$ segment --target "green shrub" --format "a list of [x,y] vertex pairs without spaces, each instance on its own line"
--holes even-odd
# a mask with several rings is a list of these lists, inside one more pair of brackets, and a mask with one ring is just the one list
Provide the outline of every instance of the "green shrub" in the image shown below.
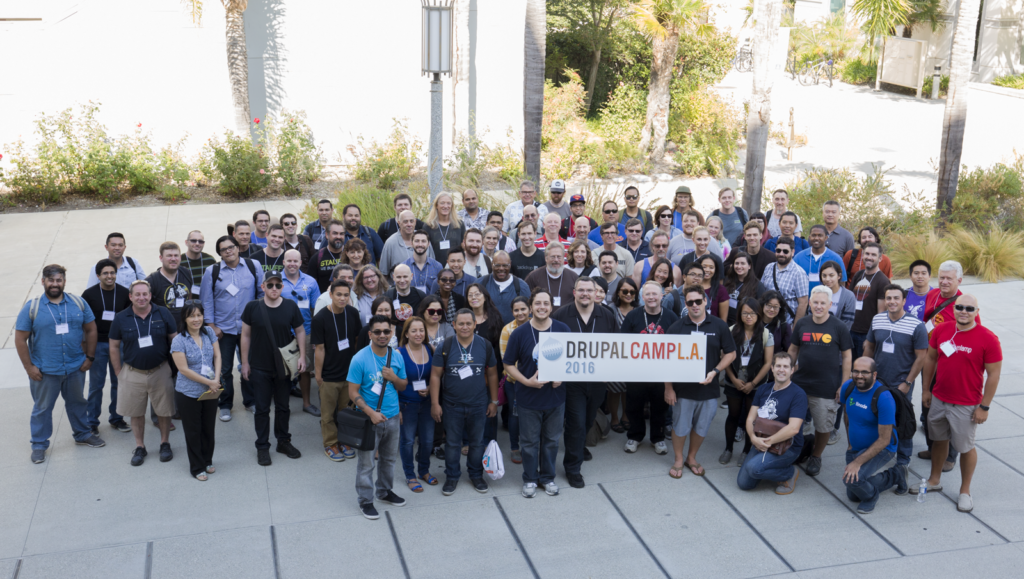
[[969,228],[983,228],[992,223],[1009,230],[1017,231],[1024,228],[1024,155],[1016,155],[1014,163],[1010,165],[999,163],[989,168],[977,168],[969,171],[965,165],[960,173],[956,195],[953,202],[952,223]]
[[738,111],[726,103],[713,91],[705,87],[695,90],[688,90],[688,86],[682,81],[673,81],[670,110],[668,139],[675,143],[678,149],[673,157],[684,174],[694,176],[718,176],[726,174],[728,163],[736,163],[741,124]]
[[634,144],[639,142],[642,128],[646,120],[647,92],[631,84],[620,83],[616,88],[600,112],[600,120],[598,124],[598,132],[608,140]]
[[691,88],[714,85],[724,79],[732,65],[732,59],[736,53],[737,39],[728,33],[713,29],[712,33],[701,36],[683,33],[680,37],[677,55],[676,78]]
[[212,153],[212,166],[220,192],[226,195],[241,197],[250,197],[271,185],[273,178],[269,160],[263,149],[254,145],[248,135],[238,136],[229,131],[225,133],[223,143],[216,139],[211,139],[208,143]]
[[1024,74],[1018,75],[1008,75],[997,77],[992,81],[993,85],[1009,88],[1024,90]]
[[459,131],[456,135],[452,153],[444,161],[444,182],[447,189],[462,189],[479,187],[480,179],[487,165],[486,157],[483,153],[481,139],[476,136],[470,136]]
[[542,128],[542,143],[541,172],[545,179],[566,179],[571,177],[577,165],[583,162],[584,143],[590,135],[583,113],[585,88],[580,77],[575,71],[566,70],[562,73],[570,79],[559,86],[555,86],[550,80],[545,82]]
[[264,151],[270,152],[270,162],[274,169],[274,176],[281,179],[283,190],[287,193],[298,193],[300,185],[319,180],[326,163],[321,149],[314,140],[312,131],[306,123],[306,114],[302,111],[291,112],[284,110],[279,117],[268,116],[262,120],[257,129],[258,139]]
[[[380,189],[367,184],[348,184],[336,190],[334,204],[334,217],[340,220],[342,208],[350,204],[356,204],[360,207],[362,223],[375,229],[383,222],[394,217],[393,198],[397,192]],[[410,183],[406,192],[412,198],[412,211],[420,216],[426,215],[429,210],[429,191],[426,180],[421,179]],[[318,219],[316,208],[320,197],[311,197],[298,215],[304,224]]]
[[487,166],[496,170],[498,178],[513,188],[518,189],[520,183],[525,177],[525,173],[523,161],[523,155],[521,151],[514,151],[512,143],[512,132],[510,128],[508,134],[509,140],[507,144],[484,148],[483,153]]
[[165,185],[160,188],[161,192],[160,199],[166,203],[173,203],[175,204],[182,203],[190,199],[190,195],[185,190],[173,185]]
[[858,56],[841,61],[838,65],[838,72],[841,79],[848,84],[861,85],[875,82],[877,69],[877,63],[873,62],[862,56]]
[[[939,93],[938,98],[945,98],[948,91],[949,81],[949,75],[942,75],[940,80]],[[923,82],[922,95],[926,98],[930,98],[933,86],[933,76],[927,76]]]
[[361,151],[354,151],[356,161],[354,174],[357,179],[379,189],[394,190],[399,182],[408,179],[413,169],[418,165],[422,144],[419,140],[412,136],[403,120],[393,119],[393,131],[383,144],[371,139],[368,146],[361,135],[357,140]]

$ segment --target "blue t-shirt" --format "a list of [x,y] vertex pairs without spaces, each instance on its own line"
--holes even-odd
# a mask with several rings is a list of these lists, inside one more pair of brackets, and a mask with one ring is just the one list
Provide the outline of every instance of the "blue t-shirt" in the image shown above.
[[[446,357],[444,350],[447,340],[435,350],[432,359],[432,366],[444,368],[444,390],[443,403],[471,406],[486,406],[490,400],[486,382],[486,369],[498,366],[493,347],[487,340],[474,334],[472,342],[468,348],[463,348],[456,336],[451,338],[448,352]],[[464,379],[459,372],[466,367],[470,368],[470,372]]]
[[[386,366],[387,356],[375,356],[371,346],[367,346],[358,352],[351,361],[347,381],[351,383],[360,384],[359,393],[371,410],[376,408],[379,396],[372,389],[375,383],[383,384],[382,369]],[[389,384],[384,391],[384,399],[380,412],[387,418],[391,418],[399,414],[398,394],[393,384]],[[406,379],[406,374],[403,356],[396,350],[392,352],[391,368],[399,378]]]
[[[769,383],[759,386],[756,391],[752,406],[757,407],[759,413],[764,412],[765,418],[788,424],[791,417],[803,418],[807,417],[808,407],[807,396],[802,388],[791,382],[789,386],[779,391],[774,390],[775,383]],[[793,438],[792,448],[801,448],[804,441],[801,428]]]
[[413,382],[423,380],[429,386],[431,371],[431,360],[433,356],[433,351],[429,345],[425,345],[428,355],[427,362],[421,365],[414,362],[404,346],[398,350],[402,355],[405,367],[407,371],[409,383],[404,391],[399,392],[399,400],[402,402],[414,402],[418,403],[423,402],[430,403],[430,396],[424,398],[420,396],[418,391],[415,390]]
[[258,246],[262,248],[267,248],[267,238],[261,238],[256,235],[255,232],[251,232],[250,237],[250,244]]
[[[513,365],[526,377],[532,377],[538,370],[537,361],[540,349],[539,344],[544,341],[542,334],[547,332],[570,333],[569,327],[561,321],[552,320],[550,328],[542,333],[527,322],[512,332],[507,343],[503,361],[505,365]],[[565,403],[566,393],[564,385],[554,389],[549,381],[541,388],[532,388],[516,384],[516,404],[530,410],[545,410],[557,407]]]
[[[95,321],[95,317],[90,307],[83,301],[83,308],[79,308],[74,301],[64,294],[59,304],[53,304],[47,297],[42,296],[35,319],[30,318],[31,299],[26,302],[19,313],[16,321],[15,330],[30,332],[29,344],[31,361],[42,373],[63,376],[79,370],[85,361],[85,353],[82,347],[84,333],[82,326]],[[67,333],[56,334],[58,324],[67,324]]]
[[[927,294],[923,295],[918,295],[911,289],[907,291],[907,292],[904,310],[911,315],[922,321],[925,313],[925,305]],[[928,291],[934,289],[930,285]]]
[[[897,448],[897,436],[895,428],[895,403],[890,392],[883,392],[879,397],[877,404],[878,416],[873,412],[871,406],[875,390],[880,387],[881,383],[877,381],[867,392],[860,392],[852,383],[852,379],[843,383],[842,390],[844,397],[841,401],[845,406],[846,412],[849,417],[849,441],[853,451],[858,453],[870,447],[878,438],[878,425],[893,425],[890,442],[885,450],[895,452]],[[849,388],[849,396],[845,395]]]

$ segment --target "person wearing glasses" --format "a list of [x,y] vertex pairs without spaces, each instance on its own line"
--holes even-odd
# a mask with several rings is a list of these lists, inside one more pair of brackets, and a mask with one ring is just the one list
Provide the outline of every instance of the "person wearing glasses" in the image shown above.
[[[643,283],[649,278],[651,270],[654,265],[658,260],[663,259],[667,261],[668,248],[670,244],[669,234],[659,230],[655,230],[650,240],[649,244],[651,255],[636,263],[633,269],[632,275],[632,279],[639,285]],[[681,283],[682,276],[681,269],[677,266],[673,265],[671,278],[677,286]]]
[[578,276],[565,266],[565,251],[561,244],[550,246],[544,254],[545,267],[536,270],[526,276],[525,281],[532,290],[540,288],[546,289],[552,295],[552,307],[557,311],[571,302],[573,298],[573,289]]
[[643,223],[638,219],[631,219],[626,222],[626,239],[618,245],[628,250],[635,263],[652,255],[648,242],[644,241],[642,237],[644,232]]
[[424,319],[426,328],[426,341],[432,350],[437,348],[447,337],[454,335],[454,330],[450,324],[445,320],[445,308],[443,303],[437,295],[428,295],[422,300],[416,313],[417,316]]
[[314,349],[311,343],[311,326],[314,314],[314,305],[318,300],[321,293],[315,279],[300,271],[302,262],[300,251],[293,249],[288,249],[283,255],[283,263],[284,273],[282,280],[284,287],[282,291],[283,297],[296,303],[302,315],[306,338],[306,371],[300,374],[298,382],[303,403],[303,411],[316,417],[320,417],[320,410],[310,402],[310,373],[314,368]]
[[806,314],[808,301],[809,279],[805,271],[793,263],[794,251],[794,242],[792,238],[784,237],[779,239],[775,248],[777,263],[767,265],[761,277],[761,282],[767,289],[777,291],[783,298],[783,306],[785,322],[794,324]]
[[430,294],[438,297],[444,308],[444,318],[447,323],[454,324],[455,312],[466,307],[466,302],[465,297],[455,291],[457,280],[456,273],[449,268],[445,268],[438,275],[436,283],[436,290]]
[[625,240],[625,228],[623,224],[619,222],[619,209],[616,202],[612,200],[606,200],[602,206],[603,223],[599,228],[590,232],[589,239],[597,243],[602,243],[607,247],[607,242],[604,235],[604,225],[609,224],[613,226],[616,233],[613,243],[616,244]]
[[536,210],[536,218],[543,218],[548,212],[548,208],[538,203],[535,199],[537,192],[536,185],[531,181],[526,180],[521,183],[519,190],[520,199],[509,204],[506,208],[503,215],[503,231],[507,234],[511,234],[521,221],[525,220],[525,207],[534,207]]
[[[719,463],[725,465],[732,461],[734,442],[742,442],[744,430],[741,425],[748,414],[758,387],[767,382],[775,348],[772,334],[765,328],[761,318],[761,306],[755,297],[747,297],[739,302],[739,321],[731,326],[733,340],[741,353],[726,370],[727,376],[724,386],[728,411],[725,423],[725,434],[726,446],[719,458]],[[752,439],[748,436],[736,465],[741,467],[752,446]]]
[[263,209],[255,211],[252,217],[254,228],[250,234],[250,245],[256,246],[260,248],[266,248],[269,229],[271,225],[271,220],[269,212]]
[[[296,302],[284,299],[281,294],[285,285],[279,272],[271,272],[263,281],[263,299],[249,302],[242,313],[241,350],[242,377],[252,381],[256,409],[254,419],[257,438],[256,443],[258,465],[270,466],[270,404],[274,402],[274,432],[277,442],[276,451],[294,459],[301,457],[301,452],[292,445],[289,429],[290,405],[290,383],[287,376],[283,375],[283,364],[277,349],[286,346],[295,338],[300,352],[297,369],[300,374],[306,371],[306,341],[304,321]],[[274,343],[270,342],[272,332]]]
[[685,229],[682,224],[683,219],[687,212],[693,212],[696,216],[698,220],[697,225],[704,225],[705,221],[703,215],[695,209],[692,193],[689,187],[685,186],[679,186],[676,190],[674,200],[674,206],[673,225],[679,229]]
[[922,405],[929,409],[927,428],[932,441],[931,456],[931,472],[927,484],[928,492],[941,491],[940,477],[946,466],[947,447],[951,446],[962,455],[958,510],[965,513],[973,510],[973,500],[970,488],[978,458],[974,443],[977,427],[988,420],[990,407],[999,383],[1003,356],[999,339],[990,329],[981,326],[979,319],[980,308],[976,297],[965,293],[957,298],[954,307],[954,321],[939,325],[931,332],[923,376]]
[[646,233],[656,227],[653,217],[649,211],[642,209],[638,207],[640,193],[637,187],[631,185],[626,188],[624,192],[625,210],[621,212],[620,222],[625,224],[628,230],[628,224],[631,219],[638,219],[641,223],[642,233]]
[[683,234],[682,230],[673,226],[673,212],[671,208],[665,205],[661,205],[655,212],[655,227],[645,233],[644,240],[650,242],[653,236],[657,231],[661,231],[669,235],[669,240]]
[[299,251],[302,265],[300,269],[303,273],[307,273],[306,268],[310,257],[316,252],[313,241],[308,237],[303,234],[298,234],[297,220],[296,216],[290,213],[285,213],[280,218],[280,224],[283,229],[285,235],[284,250],[294,249]]
[[191,298],[196,300],[200,299],[201,281],[205,271],[209,267],[213,265],[216,261],[214,257],[207,253],[203,252],[205,245],[205,238],[200,231],[194,230],[187,235],[186,242],[186,251],[181,257],[184,266],[192,274],[193,284],[190,290]]
[[621,224],[610,222],[605,222],[599,229],[600,237],[603,241],[602,247],[592,251],[592,258],[599,260],[600,254],[604,251],[610,251],[616,253],[618,263],[616,271],[620,276],[625,277],[633,273],[635,265],[635,262],[630,251],[621,245],[619,243],[621,235]]
[[[569,205],[570,207],[570,215],[562,220],[560,235],[565,238],[570,240],[574,240],[578,237],[586,238],[590,231],[596,230],[598,226],[597,222],[585,215],[586,205],[585,196],[581,193],[576,193],[570,197]],[[587,223],[587,227],[584,231],[578,230],[580,219],[582,219]]]

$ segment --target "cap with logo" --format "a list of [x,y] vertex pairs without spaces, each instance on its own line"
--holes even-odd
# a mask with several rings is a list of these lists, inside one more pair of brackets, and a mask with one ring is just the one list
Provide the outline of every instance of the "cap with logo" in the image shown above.
[[550,190],[552,192],[557,192],[564,193],[566,189],[564,181],[560,179],[556,179],[551,183]]
[[276,279],[282,282],[283,278],[281,271],[275,270],[276,271],[267,272],[264,277],[264,281],[268,281],[272,279]]
[[570,196],[570,205],[577,203],[585,203],[585,198],[583,194],[579,193]]

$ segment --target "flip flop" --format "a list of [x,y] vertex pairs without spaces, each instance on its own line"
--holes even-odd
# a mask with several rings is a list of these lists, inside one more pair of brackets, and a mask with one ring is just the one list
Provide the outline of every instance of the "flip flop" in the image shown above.
[[428,473],[426,475],[420,476],[420,479],[427,483],[429,485],[434,486],[438,484],[438,480],[433,476]]
[[421,485],[416,481],[418,480],[414,478],[412,479],[408,479],[407,483],[411,491],[415,493],[422,493],[423,489]]
[[694,463],[692,464],[684,462],[683,466],[689,468],[694,475],[699,476],[704,476],[705,472],[701,464]]
[[[671,467],[669,472],[669,476],[675,479],[680,479],[683,475],[683,467],[676,467]],[[678,475],[672,474],[678,472]]]

